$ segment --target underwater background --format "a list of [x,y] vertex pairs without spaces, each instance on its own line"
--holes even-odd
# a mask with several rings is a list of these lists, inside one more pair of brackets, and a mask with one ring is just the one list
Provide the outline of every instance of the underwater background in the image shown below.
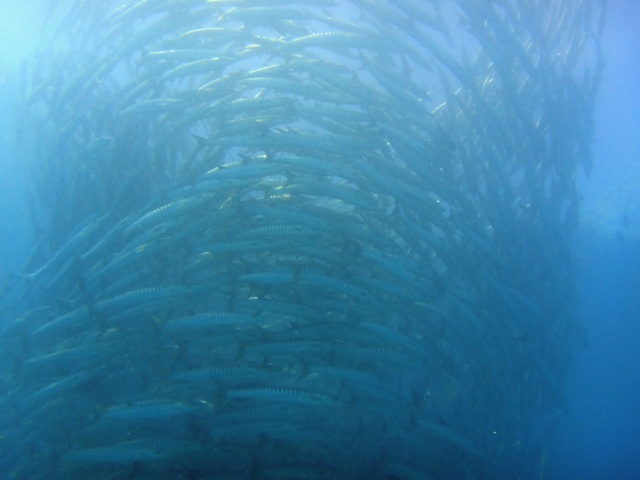
[[634,20],[640,12],[640,5],[630,1],[613,1],[609,3],[607,26],[603,40],[607,66],[596,104],[595,117],[594,170],[590,179],[580,181],[583,200],[580,225],[574,241],[579,268],[576,278],[579,315],[588,329],[588,344],[586,349],[578,349],[567,385],[568,401],[571,405],[568,415],[564,418],[550,457],[556,478],[620,478],[631,479],[640,477],[640,463],[636,454],[640,448],[640,386],[637,374],[640,368],[640,355],[637,346],[640,339],[640,188],[640,168],[637,161],[640,150],[640,140],[637,134],[640,123],[640,57],[635,53],[640,43],[640,36]]
[[[567,411],[559,416],[554,440],[544,447],[544,478],[610,478],[629,479],[640,478],[640,464],[637,453],[640,449],[640,383],[637,373],[640,369],[640,328],[637,323],[640,316],[640,168],[637,162],[640,151],[640,88],[640,57],[637,53],[640,39],[634,20],[640,16],[640,9],[634,1],[613,1],[608,5],[606,26],[602,45],[606,64],[602,83],[596,96],[594,114],[593,170],[588,178],[580,171],[578,182],[581,200],[578,227],[573,233],[571,242],[577,265],[574,276],[577,316],[586,329],[585,345],[576,347],[564,390]],[[0,6],[0,220],[0,279],[7,279],[21,271],[34,242],[28,203],[29,174],[23,152],[17,146],[14,114],[19,94],[20,63],[32,55],[39,40],[39,28],[44,10],[40,2],[8,2]]]

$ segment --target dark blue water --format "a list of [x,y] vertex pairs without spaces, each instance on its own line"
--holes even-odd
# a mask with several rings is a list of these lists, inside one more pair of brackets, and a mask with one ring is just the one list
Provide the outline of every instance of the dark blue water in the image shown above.
[[588,348],[577,352],[567,388],[567,394],[570,410],[564,418],[555,444],[552,449],[553,478],[561,479],[566,478],[595,479],[610,478],[630,480],[640,478],[640,462],[637,455],[640,450],[640,385],[638,374],[640,367],[638,319],[640,315],[640,244],[638,239],[622,241],[613,239],[606,241],[584,233],[577,240],[580,257],[578,285],[579,314],[588,329]]

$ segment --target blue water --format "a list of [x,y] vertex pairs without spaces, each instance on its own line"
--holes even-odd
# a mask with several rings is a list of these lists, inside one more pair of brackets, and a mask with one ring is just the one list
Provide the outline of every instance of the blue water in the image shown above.
[[557,439],[550,452],[553,468],[551,478],[612,479],[640,479],[640,402],[640,383],[637,378],[640,367],[640,355],[638,351],[640,307],[640,239],[623,241],[615,240],[604,241],[592,235],[583,234],[576,240],[581,262],[577,279],[579,314],[588,329],[588,348],[577,352],[567,387],[567,397],[570,407],[569,412],[563,419]]
[[578,478],[585,480],[606,478],[631,480],[640,478],[640,308],[640,144],[638,129],[640,123],[640,57],[637,52],[640,45],[640,32],[637,27],[640,5],[636,2],[612,1],[609,6],[607,27],[603,44],[607,64],[605,76],[596,104],[594,157],[595,165],[590,180],[582,180],[583,210],[580,228],[575,237],[575,250],[578,262],[576,281],[578,313],[588,332],[588,347],[577,351],[567,387],[570,410],[561,423],[556,441],[549,452],[553,479]]
[[[580,226],[575,236],[575,250],[577,262],[576,288],[578,313],[587,331],[587,347],[577,350],[566,392],[569,408],[559,425],[556,440],[547,448],[549,469],[547,479],[640,479],[640,317],[640,136],[638,132],[640,120],[640,32],[637,27],[640,5],[635,1],[614,1],[610,2],[604,45],[607,62],[606,75],[597,99],[596,120],[595,166],[590,179],[582,179],[583,213]],[[28,177],[20,153],[13,144],[15,136],[12,113],[18,86],[16,79],[21,59],[29,55],[37,41],[38,2],[19,2],[15,0],[0,3],[0,146],[0,277],[18,270],[29,251],[30,237],[27,201]]]

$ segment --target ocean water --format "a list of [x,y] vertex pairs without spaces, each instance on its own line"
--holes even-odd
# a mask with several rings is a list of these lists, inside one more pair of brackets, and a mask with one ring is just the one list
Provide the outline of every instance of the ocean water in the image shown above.
[[[603,45],[607,64],[604,80],[597,97],[595,117],[594,169],[589,179],[580,178],[582,198],[580,222],[572,240],[576,261],[575,285],[577,316],[586,329],[585,346],[576,348],[565,386],[566,413],[561,414],[556,424],[557,434],[544,448],[541,478],[640,478],[640,464],[636,458],[640,447],[640,381],[636,378],[640,367],[640,355],[637,348],[640,332],[637,323],[640,313],[640,174],[636,161],[640,148],[635,131],[640,122],[640,95],[636,86],[640,83],[640,67],[633,52],[640,43],[632,23],[634,8],[632,3],[611,2]],[[27,190],[31,188],[29,172],[24,169],[25,158],[16,141],[12,112],[20,87],[18,80],[20,59],[33,54],[38,29],[32,28],[42,11],[21,2],[21,8],[9,7],[0,16],[9,27],[2,29],[4,44],[12,46],[1,51],[0,82],[2,104],[0,158],[2,201],[0,205],[1,231],[0,276],[5,278],[20,271],[37,235],[31,227]]]
[[640,369],[640,357],[637,346],[640,339],[640,331],[637,320],[640,316],[640,174],[637,162],[640,143],[634,131],[640,123],[640,61],[634,52],[640,44],[640,38],[633,19],[640,13],[635,2],[613,2],[609,4],[608,21],[603,44],[607,60],[607,69],[596,105],[594,154],[596,159],[592,178],[582,180],[583,203],[582,219],[574,241],[579,268],[576,277],[579,316],[588,329],[587,346],[577,351],[567,386],[567,392],[570,409],[560,425],[558,436],[551,450],[552,478],[581,478],[588,479],[609,478],[632,479],[640,477],[640,464],[637,453],[640,449],[640,407],[636,399],[640,396],[640,384],[637,373]]

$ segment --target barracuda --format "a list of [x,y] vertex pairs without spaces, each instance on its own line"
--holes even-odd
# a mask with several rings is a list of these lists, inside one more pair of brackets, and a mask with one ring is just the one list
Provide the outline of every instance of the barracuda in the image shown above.
[[43,265],[38,269],[32,273],[22,274],[29,278],[36,278],[55,267],[64,268],[60,263],[66,264],[74,259],[74,254],[80,249],[84,249],[86,244],[93,232],[97,230],[100,226],[105,217],[103,216],[92,221],[74,235]]
[[340,405],[339,401],[335,396],[323,393],[300,389],[288,388],[255,387],[253,388],[234,388],[229,390],[226,394],[227,399],[231,401],[238,401],[247,400],[265,402],[290,403],[296,405],[304,405],[314,407],[336,407]]
[[90,314],[89,307],[83,306],[55,318],[44,324],[32,332],[33,337],[52,334],[56,330],[64,329],[68,331],[69,329],[73,330],[73,326],[82,326],[85,320],[89,318]]
[[246,325],[257,324],[260,319],[252,316],[233,313],[215,312],[211,312],[173,319],[168,321],[164,324],[164,328],[167,332],[176,333],[187,331],[199,330],[212,328],[229,327],[236,327],[242,325]]
[[139,401],[117,405],[107,408],[102,414],[103,418],[108,419],[138,420],[159,419],[167,419],[174,416],[181,416],[189,414],[197,414],[202,415],[211,413],[212,407],[208,404],[202,402],[198,402],[191,404],[170,399],[154,399]]
[[8,477],[34,480],[188,478],[369,478],[539,478],[539,454],[550,437],[544,427],[565,404],[562,393],[575,327],[570,315],[570,221],[577,206],[575,166],[588,162],[594,96],[602,70],[599,46],[603,10],[598,0],[576,2],[447,0],[436,1],[320,0],[140,0],[123,5],[109,0],[97,2],[51,2],[54,30],[24,72],[20,131],[33,175],[33,230],[37,245],[25,273],[2,286],[0,338],[0,465]]

